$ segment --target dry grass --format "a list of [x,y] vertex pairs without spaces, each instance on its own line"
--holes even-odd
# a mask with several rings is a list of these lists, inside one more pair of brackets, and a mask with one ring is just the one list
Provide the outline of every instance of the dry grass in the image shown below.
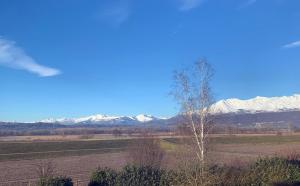
[[[97,154],[79,156],[63,157],[51,159],[47,159],[57,166],[55,168],[56,171],[55,174],[62,175],[66,175],[71,176],[75,180],[88,180],[91,173],[94,170],[99,166],[108,166],[116,169],[121,167],[126,164],[125,156],[126,158],[126,153],[121,153]],[[28,160],[12,161],[0,162],[0,186],[1,182],[19,180],[24,180],[35,179],[39,176],[36,170],[37,166],[35,165],[40,165],[41,160]]]
[[[235,166],[242,166],[261,156],[266,156],[279,155],[293,159],[298,154],[300,154],[300,135],[284,136],[279,137],[274,135],[268,135],[264,136],[260,135],[250,135],[222,136],[218,135],[211,150],[211,151],[208,155],[211,163],[225,164]],[[126,162],[128,155],[125,151],[119,152],[107,152],[99,154],[90,153],[78,156],[70,155],[62,157],[51,158],[47,158],[48,160],[52,160],[56,166],[57,174],[72,176],[74,180],[88,180],[91,172],[99,166],[106,166],[114,168],[120,168],[127,163]],[[0,182],[12,180],[32,179],[37,177],[35,165],[41,160],[35,159],[30,160],[20,160],[8,161],[8,160],[0,162]],[[164,158],[162,167],[167,168],[172,168],[176,167],[176,149],[178,145],[176,139],[171,139],[161,140],[161,146],[167,152]],[[71,143],[77,143],[77,138],[76,140]],[[95,143],[93,139],[90,143]]]
[[[116,137],[112,134],[97,134],[89,135],[84,134],[80,135],[44,135],[24,136],[1,136],[0,138],[0,142],[22,141],[26,142],[39,141],[60,141],[89,140],[112,140],[117,139],[115,140],[125,139],[129,139],[140,138],[139,134],[132,134],[130,135],[124,134],[121,136]],[[169,138],[174,136],[174,134],[173,133],[165,132],[157,132],[152,135],[159,138]]]

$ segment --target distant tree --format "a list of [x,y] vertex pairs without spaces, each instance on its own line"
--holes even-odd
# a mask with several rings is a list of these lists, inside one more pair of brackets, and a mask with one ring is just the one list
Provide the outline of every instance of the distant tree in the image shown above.
[[185,124],[183,123],[179,123],[176,129],[178,135],[183,136],[191,136],[191,131],[189,127]]
[[128,129],[127,131],[127,135],[130,137],[133,136],[134,132],[132,129]]
[[278,130],[277,132],[276,130],[276,135],[278,136],[282,136],[283,135],[282,131]]
[[289,133],[293,133],[294,131],[294,127],[292,123],[289,123],[288,126],[288,131]]
[[118,137],[122,136],[122,131],[118,129],[114,129],[112,132],[112,134],[115,136],[113,137]]

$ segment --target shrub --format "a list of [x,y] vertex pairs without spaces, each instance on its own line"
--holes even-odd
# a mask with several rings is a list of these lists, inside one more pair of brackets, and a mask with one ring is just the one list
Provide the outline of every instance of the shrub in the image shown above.
[[37,185],[42,186],[73,186],[73,183],[71,178],[67,177],[55,177],[51,178],[44,178],[40,179],[39,184]]
[[139,167],[133,166],[125,166],[120,174],[119,181],[122,184],[120,185],[129,186],[137,185],[150,186],[159,186],[161,181],[162,175],[165,172],[160,169],[153,168],[149,166],[143,166]]
[[148,166],[136,166],[126,165],[119,173],[109,168],[99,169],[93,173],[89,186],[110,186],[114,185],[121,186],[165,186],[188,185],[207,185],[224,186],[257,185],[264,186],[271,185],[275,186],[300,185],[300,161],[295,159],[291,160],[284,158],[274,157],[272,158],[260,158],[253,164],[249,166],[212,166],[205,169],[203,175],[199,177],[199,171],[202,171],[196,165],[192,166],[188,166],[188,169],[169,170],[170,171]]
[[115,172],[114,170],[107,168],[99,168],[93,173],[90,181],[89,186],[113,186],[117,185],[122,186],[168,186],[175,185],[176,181],[176,173],[173,171],[166,171],[161,169],[153,168],[149,166],[144,166],[140,167],[127,165],[119,172]]
[[162,175],[161,174],[160,185],[163,186],[168,186],[179,185],[183,185],[180,183],[184,183],[182,182],[183,178],[182,180],[182,175],[177,172],[176,172],[172,170],[168,171],[164,171]]
[[228,185],[233,186],[244,185],[248,185],[246,184],[245,183],[245,175],[248,173],[246,168],[242,167],[226,166],[219,166],[215,165],[215,166],[210,167],[209,172],[210,175],[214,175],[214,178],[216,179],[213,179],[214,183],[213,185],[227,186]]
[[253,185],[270,185],[278,183],[281,183],[292,184],[298,181],[300,181],[300,170],[299,166],[296,165],[291,163],[287,160],[282,158],[274,157],[270,158],[258,159],[255,164],[250,167],[250,170],[248,176],[247,174],[248,179],[248,183],[250,183]]
[[269,185],[279,186],[294,185],[299,185],[300,177],[300,172],[299,163],[295,160],[291,161],[287,159],[276,157],[271,158],[260,158],[253,164],[249,167],[242,167],[214,166],[209,169],[210,174],[214,175],[219,179],[212,185],[219,185],[224,186],[229,185],[233,186],[242,185],[262,185],[260,186]]
[[134,165],[142,167],[154,167],[158,169],[161,167],[162,163],[165,153],[164,149],[161,148],[160,144],[160,140],[156,138],[150,134],[145,132],[141,133],[142,137],[136,140],[132,140],[134,141],[129,149],[129,161],[133,163]]
[[89,186],[113,186],[117,184],[117,176],[118,176],[117,172],[109,168],[105,167],[106,168],[100,168],[100,167],[92,174],[90,184],[89,182]]

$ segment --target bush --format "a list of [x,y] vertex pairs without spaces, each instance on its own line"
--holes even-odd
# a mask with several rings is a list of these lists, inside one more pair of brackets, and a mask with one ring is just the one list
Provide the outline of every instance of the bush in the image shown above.
[[141,133],[142,137],[136,140],[132,140],[134,141],[129,149],[129,161],[133,163],[135,166],[144,167],[154,167],[158,169],[161,167],[165,153],[164,149],[161,148],[160,144],[160,140],[156,138],[150,134],[145,132]]
[[120,184],[121,182],[121,185],[131,186],[135,185],[152,186],[159,186],[161,181],[162,175],[165,172],[160,169],[153,168],[149,166],[142,167],[130,166],[125,166],[120,174],[119,181]]
[[114,170],[107,168],[99,168],[93,173],[90,181],[89,186],[113,186],[117,185],[122,186],[168,186],[175,185],[176,177],[176,173],[172,171],[166,171],[161,169],[153,168],[148,166],[144,166],[140,167],[127,165],[119,172],[115,172]]
[[242,167],[214,166],[210,168],[210,174],[214,175],[219,179],[212,185],[220,185],[224,186],[229,185],[233,186],[242,185],[259,185],[263,186],[266,185],[286,186],[299,185],[300,177],[300,169],[298,160],[294,160],[292,161],[287,159],[276,157],[271,158],[262,158],[258,159],[255,163],[250,166],[246,167]]
[[270,158],[258,159],[254,165],[250,167],[250,170],[248,175],[248,182],[252,184],[253,185],[272,185],[281,183],[290,184],[290,185],[296,183],[294,182],[300,181],[300,169],[298,165],[296,165],[285,159],[276,157],[272,157],[274,158]]
[[39,184],[37,185],[42,186],[73,186],[73,183],[71,178],[67,177],[55,177],[51,178],[44,178],[40,179]]
[[182,185],[181,183],[184,183],[182,182],[183,178],[182,180],[182,175],[177,172],[176,172],[172,170],[168,171],[164,171],[162,175],[161,174],[160,185],[163,186],[167,186]]
[[[271,158],[259,158],[256,162],[249,166],[242,166],[238,167],[230,166],[212,166],[203,171],[206,173],[201,177],[197,177],[200,170],[195,166],[191,166],[188,172],[180,169],[177,171],[170,170],[170,171],[148,166],[132,166],[128,165],[123,168],[120,172],[116,172],[111,169],[106,168],[102,169],[100,168],[93,173],[89,186],[110,186],[114,185],[121,186],[164,186],[187,185],[205,185],[228,186],[253,185],[267,186],[271,185],[276,186],[300,185],[300,161],[295,159],[291,160],[277,157]],[[198,178],[189,182],[190,178]]]
[[117,185],[117,176],[118,176],[117,172],[109,168],[105,167],[106,168],[99,168],[92,174],[90,184],[89,182],[89,186],[112,186]]

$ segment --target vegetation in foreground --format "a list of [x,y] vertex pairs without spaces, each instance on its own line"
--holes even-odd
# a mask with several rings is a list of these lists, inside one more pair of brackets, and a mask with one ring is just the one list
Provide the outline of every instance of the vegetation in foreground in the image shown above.
[[137,186],[141,185],[150,186],[156,185],[154,186],[189,185],[218,185],[222,186],[255,185],[300,185],[300,160],[293,160],[277,157],[273,157],[271,158],[261,158],[251,165],[243,167],[225,166],[212,166],[207,168],[203,177],[197,177],[193,182],[189,182],[186,176],[192,173],[196,175],[199,170],[197,167],[191,168],[188,174],[179,169],[180,170],[167,170],[155,168],[148,166],[143,166],[139,167],[135,166],[125,166],[121,171],[117,171],[107,168],[100,168],[92,174],[89,186],[111,186],[116,185],[125,186]]
[[39,181],[38,185],[41,186],[73,186],[73,183],[71,178],[67,177],[66,177],[58,176],[60,177],[55,177],[43,179],[39,180]]
[[[286,158],[280,157],[270,157],[260,158],[248,165],[244,166],[239,166],[238,163],[234,166],[223,165],[223,166],[218,165],[210,166],[205,168],[205,173],[196,179],[191,181],[188,175],[197,175],[200,170],[200,167],[190,167],[187,173],[185,169],[176,169],[168,170],[157,167],[147,166],[143,165],[139,166],[135,165],[128,165],[117,171],[113,169],[105,167],[100,167],[92,173],[88,186],[166,186],[205,185],[233,186],[244,185],[258,185],[267,186],[271,185],[275,186],[292,185],[300,185],[300,163],[299,156],[291,156]],[[72,186],[73,183],[71,178],[64,176],[53,176],[50,163],[39,169],[41,172],[38,186]]]
[[[202,185],[228,186],[251,185],[255,185],[267,186],[271,185],[275,186],[294,185],[300,185],[300,160],[275,157],[270,158],[266,157],[267,158],[261,158],[251,165],[242,167],[230,166],[211,166],[205,169],[205,173],[198,176],[192,183],[188,177],[191,174],[197,175],[200,167],[191,167],[190,172],[188,173],[180,169],[176,170],[167,170],[159,168],[155,168],[150,166],[143,166],[127,165],[122,170],[118,171],[108,168],[99,168],[94,172],[92,173],[89,186],[162,186]],[[66,177],[54,177],[56,178],[44,179],[40,182],[40,186],[72,186],[73,184],[71,179]]]

